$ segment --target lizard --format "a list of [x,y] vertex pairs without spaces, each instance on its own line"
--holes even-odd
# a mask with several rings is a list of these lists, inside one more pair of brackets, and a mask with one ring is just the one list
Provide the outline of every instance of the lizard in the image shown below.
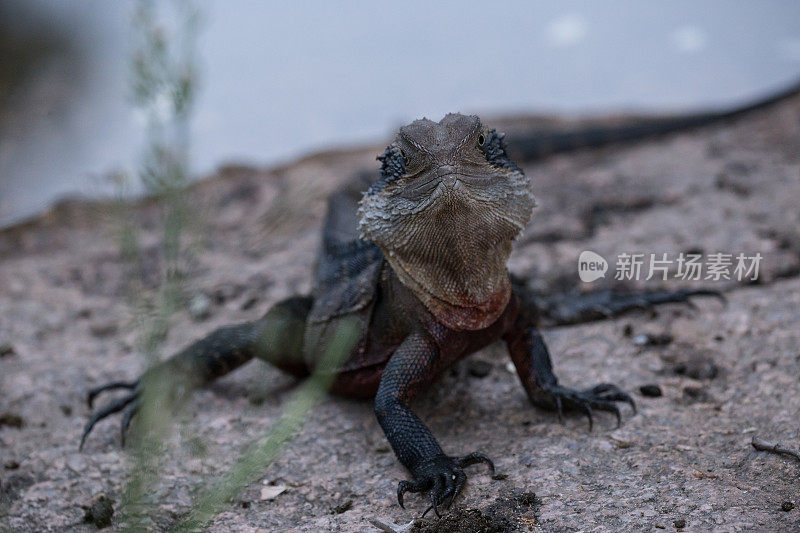
[[[399,462],[411,473],[411,479],[398,482],[397,501],[404,508],[404,494],[427,492],[430,503],[426,510],[440,515],[439,506],[449,507],[465,486],[465,467],[484,462],[492,472],[495,464],[478,450],[461,456],[446,454],[427,426],[411,409],[411,402],[434,383],[448,367],[497,340],[504,341],[523,387],[533,406],[558,413],[573,411],[586,414],[591,431],[594,411],[610,412],[621,422],[620,404],[628,404],[635,414],[636,405],[632,397],[614,384],[604,383],[578,389],[562,386],[553,371],[553,364],[539,326],[545,318],[553,324],[570,324],[616,315],[645,306],[671,302],[688,302],[692,296],[720,295],[711,290],[655,290],[632,293],[606,291],[591,293],[554,310],[538,304],[523,282],[509,275],[506,265],[514,241],[526,226],[537,204],[524,171],[510,158],[502,133],[484,126],[478,117],[451,113],[438,122],[422,118],[404,126],[379,158],[381,165],[377,178],[367,186],[364,177],[329,199],[313,293],[283,299],[257,320],[220,328],[150,369],[135,381],[116,381],[89,390],[89,407],[102,392],[123,388],[129,392],[95,411],[84,426],[80,448],[98,421],[122,411],[122,440],[141,405],[143,385],[154,371],[180,380],[187,392],[232,371],[255,357],[301,379],[319,371],[332,374],[331,393],[354,398],[374,398],[374,413]],[[347,357],[334,367],[319,368],[324,351],[336,342],[342,324],[357,331],[346,346]]]

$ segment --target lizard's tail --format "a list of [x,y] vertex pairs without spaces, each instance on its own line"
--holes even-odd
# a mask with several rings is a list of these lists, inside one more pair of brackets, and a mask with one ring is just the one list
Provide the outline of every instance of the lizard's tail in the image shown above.
[[544,128],[514,135],[510,134],[506,137],[506,144],[512,156],[519,161],[535,161],[557,153],[566,152],[584,148],[594,148],[616,143],[639,141],[678,131],[686,130],[740,117],[750,112],[766,108],[785,99],[800,94],[800,79],[786,88],[759,100],[731,109],[693,113],[682,115],[645,118],[633,118],[616,125],[602,125],[559,130],[551,128]]

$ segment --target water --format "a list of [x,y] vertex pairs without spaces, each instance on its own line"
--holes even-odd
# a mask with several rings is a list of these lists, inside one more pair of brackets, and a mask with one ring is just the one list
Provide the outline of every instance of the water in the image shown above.
[[[203,17],[199,45],[201,90],[192,126],[192,169],[199,177],[224,162],[267,164],[284,161],[315,149],[351,145],[383,139],[398,125],[423,115],[436,119],[451,111],[506,115],[521,112],[603,112],[611,110],[670,110],[735,103],[790,82],[800,74],[800,2],[661,2],[637,0],[608,2],[507,2],[501,7],[484,2],[281,2],[205,0],[198,3]],[[142,147],[142,125],[131,107],[128,91],[132,1],[90,0],[3,0],[0,16],[14,32],[47,31],[70,45],[39,65],[0,122],[0,227],[30,216],[63,195],[101,195],[112,191],[104,176],[117,169],[134,169]]]

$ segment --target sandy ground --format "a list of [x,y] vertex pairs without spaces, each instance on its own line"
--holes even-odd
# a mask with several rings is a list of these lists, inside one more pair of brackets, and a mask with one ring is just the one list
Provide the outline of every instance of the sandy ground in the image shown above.
[[[467,489],[445,520],[419,522],[418,531],[512,530],[582,531],[683,529],[687,531],[800,530],[800,461],[751,449],[753,434],[800,448],[800,214],[800,99],[738,121],[641,144],[562,156],[526,168],[541,205],[512,258],[509,268],[541,292],[579,284],[575,266],[579,252],[589,248],[611,259],[621,252],[762,252],[761,283],[715,282],[730,301],[696,300],[696,308],[674,305],[586,325],[546,330],[560,381],[578,387],[609,380],[634,393],[641,409],[617,430],[611,417],[599,415],[593,433],[581,417],[558,418],[530,407],[501,345],[472,356],[490,364],[483,378],[469,359],[456,367],[415,407],[450,454],[480,450],[493,457],[502,475],[492,478],[480,467],[471,468]],[[18,531],[91,531],[95,526],[82,523],[85,504],[102,491],[119,502],[130,458],[119,446],[117,421],[100,423],[81,454],[77,444],[86,415],[85,390],[110,380],[133,378],[144,368],[144,357],[136,350],[137,326],[125,296],[126,269],[120,255],[113,209],[67,201],[35,221],[0,233],[0,418],[0,525]],[[209,318],[195,320],[185,308],[174,315],[162,352],[169,353],[221,325],[256,317],[282,297],[308,291],[325,199],[357,168],[374,166],[380,145],[362,150],[320,154],[278,169],[225,168],[187,193],[203,216],[203,245],[190,269],[188,300],[204,294],[211,302]],[[331,397],[313,411],[300,433],[273,464],[211,523],[210,531],[376,531],[369,518],[405,525],[425,508],[424,499],[410,495],[405,512],[395,503],[396,482],[408,476],[395,460],[373,416],[371,404]],[[269,431],[296,387],[294,381],[257,361],[196,393],[168,441],[158,484],[152,491],[154,531],[168,528],[190,509],[194,498],[224,473],[253,440]],[[130,215],[141,230],[142,257],[137,273],[145,290],[157,281],[160,266],[158,210],[145,201]],[[672,341],[662,346],[637,346],[637,334],[671,334]],[[278,484],[287,489],[273,499],[261,499],[261,488]],[[637,392],[645,384],[658,384],[664,395],[653,399]]]

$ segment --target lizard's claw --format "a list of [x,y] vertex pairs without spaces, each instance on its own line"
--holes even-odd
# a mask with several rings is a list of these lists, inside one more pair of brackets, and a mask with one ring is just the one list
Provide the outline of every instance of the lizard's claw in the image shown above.
[[112,401],[92,414],[86,424],[84,428],[79,447],[81,451],[86,439],[96,423],[114,413],[124,410],[121,426],[121,442],[123,447],[125,443],[125,436],[128,428],[133,417],[138,412],[140,404],[139,399],[141,390],[138,382],[113,382],[90,390],[87,397],[87,402],[90,408],[98,395],[106,391],[120,388],[130,390],[131,392],[122,397]]
[[87,395],[87,402],[89,409],[93,408],[93,403],[97,396],[106,391],[123,388],[121,389],[134,390],[138,384],[137,380],[133,382],[116,381],[97,387],[90,389]]
[[494,466],[492,461],[484,455],[476,452],[462,457],[450,457],[443,455],[439,455],[417,467],[414,472],[414,481],[401,481],[398,486],[397,495],[400,506],[404,509],[404,493],[409,492],[416,493],[428,491],[431,503],[423,513],[423,517],[432,509],[437,516],[441,516],[438,507],[443,504],[448,509],[462,489],[466,481],[466,475],[462,469],[478,463],[484,463],[488,465],[492,473],[494,473]]
[[546,385],[542,388],[551,395],[552,403],[556,410],[561,420],[563,410],[584,412],[588,419],[590,432],[593,427],[593,410],[612,412],[617,417],[617,427],[621,426],[621,414],[616,402],[624,402],[629,404],[635,415],[636,411],[636,405],[632,397],[611,383],[603,383],[594,387],[583,390],[575,390],[563,387],[556,384]]

